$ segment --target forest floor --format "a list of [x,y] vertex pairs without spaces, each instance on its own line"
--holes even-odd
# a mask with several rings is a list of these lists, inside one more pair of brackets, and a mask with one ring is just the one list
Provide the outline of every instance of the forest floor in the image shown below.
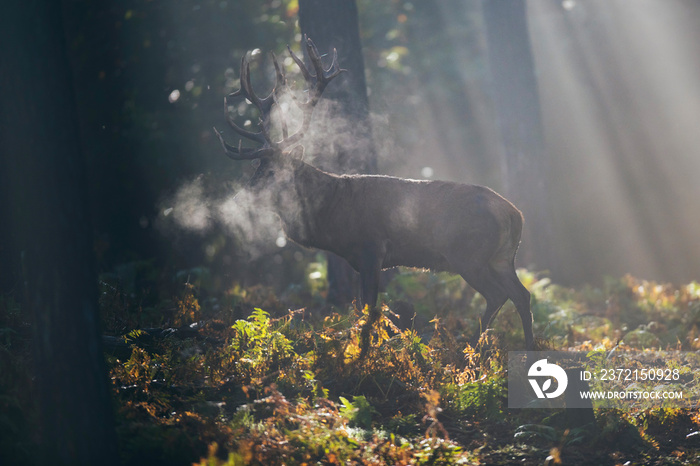
[[[374,325],[369,355],[359,360],[360,330],[368,314],[353,307],[338,309],[325,305],[325,284],[321,273],[311,271],[307,282],[278,295],[262,286],[214,292],[209,289],[204,268],[196,270],[167,296],[159,296],[150,307],[140,294],[127,291],[122,282],[105,277],[101,282],[101,306],[107,357],[112,383],[122,464],[129,465],[242,465],[365,464],[369,465],[540,464],[700,464],[700,412],[695,408],[649,403],[593,405],[594,422],[582,423],[563,408],[508,409],[508,352],[524,348],[521,324],[513,306],[506,304],[476,350],[467,344],[484,303],[458,276],[403,270],[392,278],[381,298],[384,303],[382,318]],[[700,284],[677,286],[648,282],[631,277],[609,278],[599,287],[565,288],[540,275],[520,269],[520,278],[531,292],[538,349],[582,353],[601,365],[612,356],[651,357],[659,368],[679,374],[685,396],[697,405],[700,361]],[[12,329],[20,318],[16,303],[5,298],[0,301],[1,370],[0,456],[20,462],[31,457],[32,415],[31,387],[29,342]]]

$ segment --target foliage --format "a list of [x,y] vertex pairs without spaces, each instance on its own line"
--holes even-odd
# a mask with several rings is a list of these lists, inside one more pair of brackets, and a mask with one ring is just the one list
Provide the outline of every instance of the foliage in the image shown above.
[[367,429],[371,428],[372,422],[372,417],[378,413],[368,402],[364,395],[353,396],[353,403],[339,395],[339,399],[342,404],[342,406],[339,411],[340,415],[344,417],[349,421],[348,425],[351,427],[361,427]]
[[[635,463],[692,464],[700,453],[700,416],[692,410],[639,407],[631,410],[596,409],[596,426],[568,427],[565,411],[539,410],[512,410],[507,407],[506,352],[508,345],[517,345],[522,331],[514,309],[507,306],[476,349],[465,343],[472,332],[474,316],[484,305],[480,297],[447,275],[401,271],[386,290],[382,312],[371,333],[371,348],[365,360],[358,360],[361,329],[368,317],[367,310],[335,309],[324,315],[313,309],[283,310],[300,298],[289,293],[278,297],[268,287],[234,287],[226,293],[213,293],[190,273],[173,281],[171,297],[154,304],[167,315],[150,321],[181,325],[168,333],[123,326],[149,323],[150,316],[137,308],[143,297],[124,293],[117,282],[103,287],[102,309],[129,348],[127,354],[108,355],[123,464],[182,464],[229,465],[252,464],[470,464],[551,463]],[[590,352],[594,364],[605,368],[610,354],[626,348],[628,334],[645,324],[644,331],[656,336],[656,347],[643,352],[680,370],[687,387],[694,386],[695,374],[682,369],[697,363],[677,356],[676,348],[691,351],[697,345],[699,289],[694,283],[678,288],[629,278],[607,279],[601,288],[567,289],[551,283],[544,275],[521,270],[520,277],[532,292],[536,332],[545,347]],[[28,344],[17,303],[7,296],[0,300],[0,428],[3,457],[17,465],[31,459],[30,425],[34,422]],[[407,329],[396,326],[392,308],[400,309],[407,300],[433,320],[412,321]],[[311,303],[323,303],[323,298],[311,298]]]

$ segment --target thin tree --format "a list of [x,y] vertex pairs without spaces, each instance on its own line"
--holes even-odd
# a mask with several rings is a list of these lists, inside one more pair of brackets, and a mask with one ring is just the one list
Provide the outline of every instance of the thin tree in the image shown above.
[[11,184],[3,191],[12,198],[2,200],[11,204],[8,226],[12,227],[15,258],[21,258],[25,298],[23,303],[33,312],[33,342],[37,397],[40,415],[40,463],[66,465],[117,464],[116,438],[98,322],[97,285],[86,196],[86,180],[62,16],[61,2],[49,0],[14,0],[5,4],[0,22],[0,91],[2,98],[0,109],[0,142],[2,149],[4,180]]

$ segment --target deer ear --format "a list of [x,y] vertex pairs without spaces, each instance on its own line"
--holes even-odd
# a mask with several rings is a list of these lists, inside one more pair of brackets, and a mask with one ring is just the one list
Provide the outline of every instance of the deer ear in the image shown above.
[[289,151],[288,156],[295,160],[302,160],[302,159],[304,155],[304,147],[301,145],[297,145]]

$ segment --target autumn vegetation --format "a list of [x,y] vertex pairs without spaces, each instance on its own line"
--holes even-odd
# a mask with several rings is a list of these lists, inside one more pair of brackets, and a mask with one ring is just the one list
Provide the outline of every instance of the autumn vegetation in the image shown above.
[[[306,283],[278,294],[263,285],[217,292],[210,288],[206,269],[192,269],[168,282],[169,294],[153,301],[144,290],[127,293],[131,285],[116,276],[102,276],[100,301],[122,464],[274,465],[333,464],[607,464],[694,464],[700,454],[700,416],[696,410],[653,407],[634,409],[595,409],[595,423],[571,428],[563,410],[507,409],[507,351],[521,349],[524,338],[517,314],[509,303],[476,350],[465,343],[485,302],[457,276],[404,269],[392,278],[382,296],[383,316],[375,326],[368,358],[359,361],[359,333],[368,312],[352,307],[336,308],[325,305],[326,282],[322,273],[311,273]],[[627,277],[606,279],[602,285],[571,289],[552,284],[545,275],[519,270],[520,277],[531,291],[536,333],[540,349],[655,352],[670,365],[686,354],[681,366],[699,365],[686,357],[700,346],[700,285],[694,282],[680,287]],[[36,408],[32,400],[31,345],[24,316],[13,298],[4,295],[0,303],[0,452],[12,465],[31,462]],[[696,395],[697,376],[691,372],[684,387]],[[311,264],[309,270],[323,269]]]

